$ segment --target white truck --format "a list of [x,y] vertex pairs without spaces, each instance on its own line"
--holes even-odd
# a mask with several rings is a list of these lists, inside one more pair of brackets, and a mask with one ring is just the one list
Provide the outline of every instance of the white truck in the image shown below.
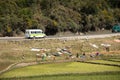
[[28,38],[33,39],[38,38],[42,38],[46,37],[46,34],[40,29],[26,29],[25,34],[25,38],[30,39]]

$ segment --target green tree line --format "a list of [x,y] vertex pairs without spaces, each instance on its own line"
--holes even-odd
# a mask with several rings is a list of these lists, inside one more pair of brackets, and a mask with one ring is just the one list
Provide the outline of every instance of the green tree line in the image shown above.
[[70,31],[73,33],[80,32],[84,32],[101,30],[102,28],[110,30],[114,24],[116,24],[120,22],[120,0],[0,0],[0,36],[12,36],[19,35],[25,32],[25,29],[34,29],[39,28],[43,30],[47,35],[54,35],[59,32],[63,32]]

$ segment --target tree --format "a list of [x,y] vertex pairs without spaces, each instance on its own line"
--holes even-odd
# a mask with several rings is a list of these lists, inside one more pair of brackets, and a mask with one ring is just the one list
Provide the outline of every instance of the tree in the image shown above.
[[111,6],[116,8],[120,8],[120,0],[107,0]]

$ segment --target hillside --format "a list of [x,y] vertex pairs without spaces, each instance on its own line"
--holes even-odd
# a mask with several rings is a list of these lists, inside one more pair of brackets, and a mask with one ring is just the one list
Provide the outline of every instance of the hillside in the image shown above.
[[25,30],[26,29],[31,28],[29,29],[39,28],[43,30],[48,35],[54,35],[59,32],[63,32],[70,31],[73,33],[80,32],[84,32],[101,30],[103,28],[110,30],[114,24],[116,24],[120,22],[120,0],[0,0],[0,36],[14,36],[23,34]]

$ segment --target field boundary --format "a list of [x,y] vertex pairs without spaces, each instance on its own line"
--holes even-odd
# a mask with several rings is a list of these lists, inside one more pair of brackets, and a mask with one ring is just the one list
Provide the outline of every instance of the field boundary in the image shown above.
[[115,64],[111,64],[101,63],[95,62],[83,61],[76,61],[79,62],[87,63],[94,64],[102,65],[113,66],[120,67],[120,65]]
[[18,63],[14,63],[10,65],[6,68],[1,71],[0,70],[0,74],[1,74],[9,70],[14,66],[17,64],[20,64]]

